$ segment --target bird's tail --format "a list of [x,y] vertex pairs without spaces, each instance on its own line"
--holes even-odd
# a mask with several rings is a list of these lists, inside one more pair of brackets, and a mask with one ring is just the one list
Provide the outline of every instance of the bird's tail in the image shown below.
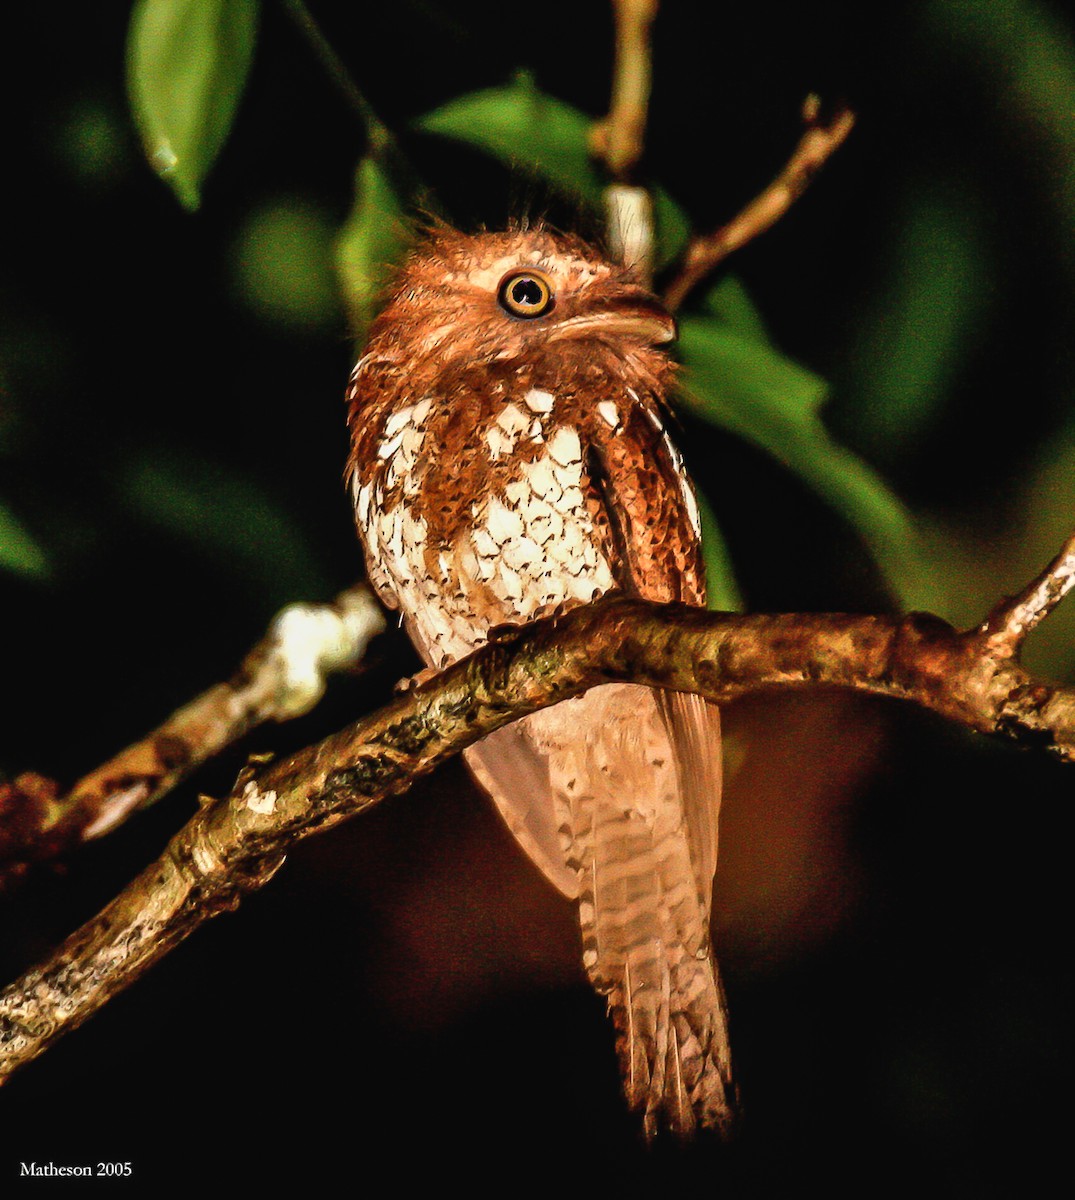
[[697,856],[692,854],[676,748],[654,692],[631,685],[611,685],[549,711],[540,736],[548,755],[552,790],[560,798],[561,834],[579,881],[579,908],[585,967],[596,990],[606,996],[617,1033],[617,1048],[628,1105],[641,1114],[647,1137],[664,1128],[686,1137],[699,1126],[727,1133],[733,1120],[734,1098],[724,1000],[708,937],[709,880],[697,880]]

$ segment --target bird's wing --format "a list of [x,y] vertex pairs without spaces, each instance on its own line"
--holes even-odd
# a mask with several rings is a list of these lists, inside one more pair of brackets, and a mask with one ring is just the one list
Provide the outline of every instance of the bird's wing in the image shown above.
[[464,757],[477,780],[493,799],[500,813],[522,848],[554,886],[569,899],[577,898],[579,891],[577,870],[568,866],[564,839],[558,830],[550,780],[548,759],[534,744],[529,732],[528,718],[498,730],[464,752]]
[[[692,484],[655,406],[643,402],[617,414],[623,426],[595,424],[589,454],[591,487],[606,517],[621,588],[644,599],[704,606],[706,599],[704,565],[701,554],[700,523]],[[721,788],[721,734],[719,709],[700,696],[662,691],[658,702],[677,754],[677,764],[691,856],[704,910],[708,912],[717,852],[717,838]]]
[[[600,548],[618,588],[626,593],[661,602],[705,603],[705,586],[694,495],[680,459],[654,410],[640,405],[620,414],[622,428],[603,418],[583,432],[588,507]],[[534,745],[528,718],[491,735],[465,753],[469,764],[527,853],[565,896],[577,896],[577,874],[564,864],[571,835],[559,827],[546,758]],[[675,750],[687,837],[702,909],[708,914],[717,850],[717,835],[721,787],[721,739],[719,709],[698,696],[660,692],[657,704]]]
[[717,706],[696,695],[683,693],[661,692],[659,700],[661,710],[677,750],[677,761],[692,862],[704,912],[708,917],[717,858],[719,809],[722,791],[722,765],[720,715]]

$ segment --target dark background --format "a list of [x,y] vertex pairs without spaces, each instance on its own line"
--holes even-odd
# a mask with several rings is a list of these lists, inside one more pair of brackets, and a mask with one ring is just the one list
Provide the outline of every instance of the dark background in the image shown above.
[[[527,863],[458,764],[295,854],[266,891],[207,928],[3,1089],[4,1179],[25,1162],[133,1161],[135,1191],[167,1182],[376,1186],[616,1186],[627,1194],[699,1183],[726,1197],[802,1187],[849,1195],[927,1186],[960,1195],[1035,1194],[1065,1165],[1070,1115],[1070,770],[896,706],[846,696],[756,697],[729,712],[731,773],[715,917],[746,1115],[735,1145],[642,1150],[621,1107],[609,1028],[582,975],[573,913]],[[197,215],[186,214],[144,164],[124,106],[125,3],[25,9],[1,71],[6,161],[0,265],[0,497],[43,548],[48,572],[0,575],[5,706],[0,766],[73,780],[233,668],[283,602],[330,597],[360,570],[340,474],[346,449],[341,398],[353,351],[331,273],[331,236],[347,214],[362,134],[275,3],[265,4],[250,87]],[[935,590],[918,601],[952,620],[970,622],[1055,552],[1075,514],[1072,326],[1075,315],[1075,48],[1071,15],[1056,5],[1001,0],[972,4],[667,4],[658,29],[649,167],[704,227],[728,216],[765,183],[796,141],[802,96],[847,97],[861,117],[850,142],[785,222],[734,261],[783,350],[832,381],[829,426],[884,472],[920,521],[933,554]],[[607,102],[611,25],[604,5],[400,2],[394,5],[312,5],[383,119],[396,128],[461,91],[501,83],[522,63],[545,89],[596,115]],[[690,424],[682,441],[726,531],[751,608],[870,611],[896,606],[852,531],[778,467],[728,436]],[[265,730],[150,812],[4,901],[0,942],[5,978],[13,978],[120,890],[192,811],[197,791],[225,792],[246,752],[303,745],[381,702],[415,661],[397,636],[364,678],[335,683],[324,708],[290,728]],[[502,222],[535,192],[476,154],[425,140],[409,150],[461,222]],[[1034,651],[1034,666],[1069,681],[1075,669],[1075,621],[1063,610]]]

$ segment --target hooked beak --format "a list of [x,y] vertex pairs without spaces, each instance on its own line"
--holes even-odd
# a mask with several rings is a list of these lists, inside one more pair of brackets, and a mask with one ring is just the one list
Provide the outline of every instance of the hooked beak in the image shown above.
[[678,334],[675,320],[651,294],[640,288],[624,289],[578,314],[561,321],[549,330],[550,340],[599,336],[628,337],[650,345],[660,345],[674,340]]

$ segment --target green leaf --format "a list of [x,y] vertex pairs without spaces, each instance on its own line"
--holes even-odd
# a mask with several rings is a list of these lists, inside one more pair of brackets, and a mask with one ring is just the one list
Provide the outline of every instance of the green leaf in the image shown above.
[[40,579],[46,577],[49,573],[48,564],[44,553],[23,526],[5,506],[0,503],[0,568],[22,575]]
[[725,540],[709,503],[701,493],[696,494],[700,517],[702,541],[705,563],[708,608],[715,611],[741,611],[744,607]]
[[702,310],[717,318],[720,322],[746,338],[768,344],[772,343],[761,315],[741,281],[733,275],[727,275],[707,292],[701,302]]
[[380,293],[394,265],[400,260],[409,243],[404,203],[391,181],[383,163],[373,155],[366,155],[356,169],[354,205],[336,241],[336,267],[345,301],[357,330],[362,331],[375,314]]
[[[594,120],[572,106],[539,90],[527,73],[521,73],[508,85],[465,94],[418,119],[415,126],[423,131],[459,141],[477,148],[508,165],[530,171],[594,210],[601,210],[607,181],[589,153],[587,136]],[[679,256],[689,239],[690,227],[687,217],[673,199],[659,187],[653,191],[659,251],[657,260],[662,267]]]
[[172,189],[184,207],[192,211],[199,206],[201,185],[229,133],[252,60],[258,12],[258,0],[138,0],[131,15],[127,46],[127,78],[130,103],[151,166]]
[[657,270],[666,267],[680,259],[686,250],[692,234],[692,227],[688,216],[664,189],[659,186],[653,186],[652,191],[657,242]]
[[466,142],[509,164],[515,164],[534,170],[564,190],[580,195],[595,207],[601,203],[603,180],[587,149],[587,134],[591,122],[581,111],[538,90],[530,76],[522,72],[509,84],[462,95],[417,120],[418,129]]
[[893,589],[902,597],[919,594],[922,570],[917,542],[908,513],[873,470],[849,450],[834,441],[820,419],[819,410],[826,395],[826,386],[820,378],[782,356],[770,346],[710,317],[684,317],[680,323],[680,347],[685,369],[684,401],[697,415],[738,435],[769,453],[833,505],[861,533]]

